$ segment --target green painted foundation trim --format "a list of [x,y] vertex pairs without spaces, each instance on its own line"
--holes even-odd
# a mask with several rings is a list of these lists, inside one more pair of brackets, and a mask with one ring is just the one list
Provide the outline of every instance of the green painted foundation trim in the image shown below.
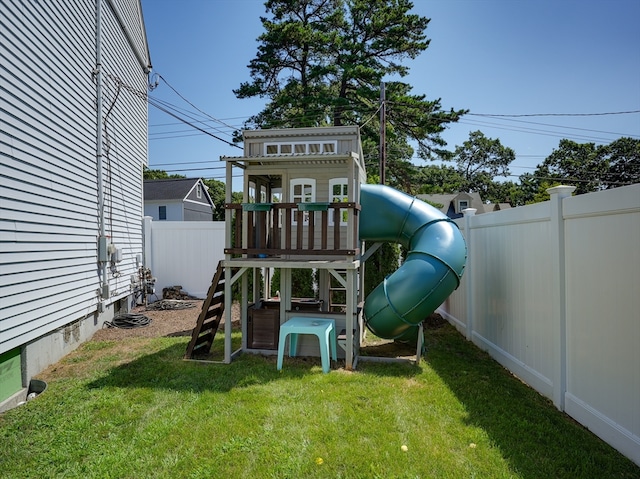
[[5,400],[17,392],[22,388],[21,356],[19,347],[14,349],[1,354],[0,355],[0,402]]

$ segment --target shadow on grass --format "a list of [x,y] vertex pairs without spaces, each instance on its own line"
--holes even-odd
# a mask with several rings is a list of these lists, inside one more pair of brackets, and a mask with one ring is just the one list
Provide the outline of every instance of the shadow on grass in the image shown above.
[[[308,357],[285,358],[282,371],[277,371],[276,366],[277,357],[251,354],[242,354],[229,364],[183,360],[187,343],[178,342],[156,352],[139,357],[129,362],[111,368],[106,375],[90,383],[89,388],[115,387],[152,388],[197,392],[208,391],[227,392],[233,389],[268,383],[275,380],[302,378],[306,376],[322,374],[320,358]],[[410,377],[421,371],[414,366],[407,364],[380,364],[368,369],[368,373],[376,375]],[[332,370],[344,368],[344,359],[332,363]],[[214,352],[221,349],[220,344],[214,344]],[[216,338],[216,343],[223,340]]]
[[518,477],[536,479],[544,477],[563,478],[640,478],[640,468],[565,414],[557,410],[551,402],[513,376],[487,354],[465,339],[451,325],[436,331],[430,331],[427,337],[428,352],[426,358],[427,362],[438,374],[464,406],[468,414],[468,423],[484,430]]

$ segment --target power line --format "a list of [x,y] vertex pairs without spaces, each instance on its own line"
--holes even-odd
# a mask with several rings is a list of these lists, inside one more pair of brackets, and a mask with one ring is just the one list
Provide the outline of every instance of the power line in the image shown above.
[[225,126],[233,129],[233,127],[216,118],[205,112],[188,100],[171,85],[162,75],[158,75],[159,78],[184,101],[201,113],[212,120]]
[[507,131],[511,131],[534,134],[559,138],[566,138],[570,137],[584,141],[596,141],[605,143],[611,141],[610,139],[577,134],[568,134],[558,131],[546,130],[534,128],[512,127],[504,126],[495,123],[460,120],[459,123],[465,125],[478,126],[488,128],[493,128]]
[[122,79],[115,75],[109,74],[107,76],[118,83],[120,87],[125,89],[135,95],[147,101],[147,103],[153,106],[167,114],[188,125],[197,130],[229,145],[237,148],[242,149],[240,146],[219,137],[203,129],[182,117],[176,112],[170,109],[179,110],[170,104],[161,100],[157,100],[153,98],[146,92],[141,91],[134,87],[125,83]]
[[227,144],[227,145],[242,149],[240,146],[229,141],[223,139],[216,135],[215,135],[191,122],[181,117],[176,113],[162,106],[156,101],[151,99],[151,97],[147,97],[147,101],[153,106],[167,114],[173,117],[197,130]]
[[597,113],[545,113],[523,114],[500,114],[478,113],[467,113],[467,115],[472,116],[501,117],[539,117],[546,116],[569,117],[598,116],[616,115],[629,114],[633,114],[640,113],[640,110],[632,110],[628,111],[605,112]]
[[562,125],[552,124],[522,120],[510,119],[506,118],[505,121],[509,121],[513,122],[530,124],[549,127],[590,132],[597,133],[608,134],[612,135],[621,136],[640,137],[640,135],[632,134],[621,133],[608,131],[598,130],[583,128],[566,126]]

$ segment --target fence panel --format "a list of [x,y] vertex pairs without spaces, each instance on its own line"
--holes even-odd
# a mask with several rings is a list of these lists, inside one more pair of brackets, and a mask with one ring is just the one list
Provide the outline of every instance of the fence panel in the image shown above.
[[474,217],[471,226],[474,256],[471,267],[473,288],[472,305],[474,309],[472,338],[475,343],[492,353],[496,359],[544,395],[552,397],[554,353],[552,343],[547,339],[553,335],[553,309],[549,301],[554,282],[550,265],[550,218],[549,205],[544,203]]
[[[464,335],[470,334],[469,323],[467,312],[468,292],[469,290],[467,286],[471,271],[469,261],[467,261],[460,284],[455,293],[449,296],[437,311],[444,316]],[[469,250],[470,244],[468,240],[466,220],[463,218],[453,220],[458,226],[465,239],[467,246],[467,258],[469,259],[471,255]]]
[[564,207],[566,256],[567,384],[565,399],[565,411],[600,436],[614,440],[619,449],[629,455],[634,451],[636,463],[640,461],[640,358],[640,184],[635,188],[621,188],[590,195],[579,196],[566,199]]
[[146,217],[145,222],[145,254],[146,266],[150,268],[153,276],[157,278],[156,287],[156,295],[161,298],[162,288],[178,285],[182,286],[183,290],[193,296],[200,298],[205,297],[219,261],[224,258],[225,222],[193,221],[184,222],[178,221],[152,221]]
[[565,187],[557,187],[549,202],[465,218],[469,257],[463,285],[441,306],[441,312],[478,345],[539,392],[552,399],[558,408],[565,411],[640,465],[640,304],[640,184],[607,191],[571,197]]

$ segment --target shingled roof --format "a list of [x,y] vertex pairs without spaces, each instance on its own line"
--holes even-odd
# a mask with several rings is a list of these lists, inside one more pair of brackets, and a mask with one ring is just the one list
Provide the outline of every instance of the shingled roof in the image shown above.
[[172,179],[149,180],[144,180],[144,201],[175,200],[184,200],[195,186],[200,180],[199,178],[170,178]]

